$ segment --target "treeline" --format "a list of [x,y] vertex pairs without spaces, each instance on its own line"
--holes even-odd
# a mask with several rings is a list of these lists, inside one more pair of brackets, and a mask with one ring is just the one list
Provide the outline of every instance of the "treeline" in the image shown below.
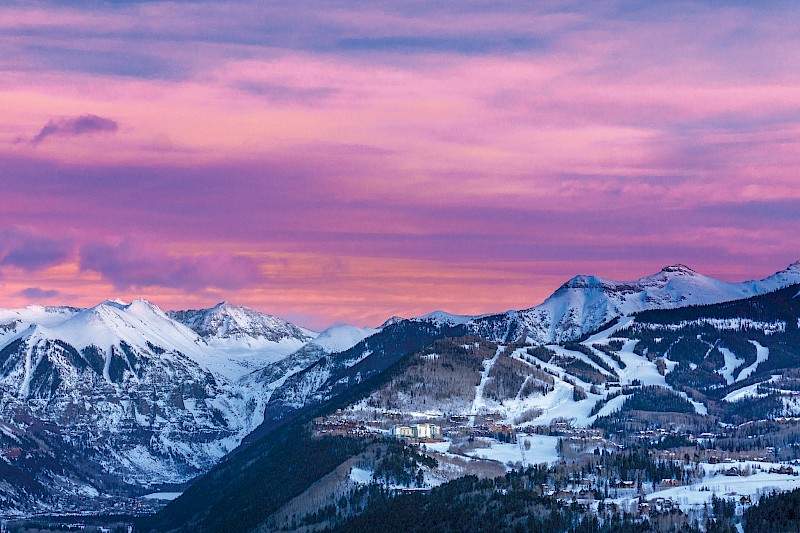
[[588,347],[575,343],[566,343],[565,348],[575,351],[579,351],[589,356],[591,360],[607,371],[611,375],[604,374],[602,371],[583,360],[576,357],[566,356],[560,356],[553,350],[544,346],[536,346],[527,349],[527,354],[538,359],[543,362],[556,364],[563,368],[565,372],[586,382],[597,385],[601,385],[612,379],[617,380],[617,373],[604,361]]
[[[446,404],[449,409],[460,410],[465,409],[474,396],[475,387],[479,382],[484,360],[493,357],[497,346],[470,336],[457,338],[437,340],[428,347],[412,356],[408,365],[387,383],[368,397],[367,405],[374,408],[390,410],[403,409],[424,411],[434,404],[439,405]],[[521,377],[514,393],[515,395],[525,378]]]
[[588,357],[595,364],[610,374],[618,378],[617,372],[605,361],[599,356],[589,347],[579,343],[567,342],[564,346],[565,349],[582,353]]
[[536,393],[543,395],[552,391],[554,381],[552,376],[538,369],[502,353],[488,374],[489,380],[484,389],[484,396],[499,401],[515,398],[519,394],[520,398],[525,398]]
[[[742,360],[732,372],[734,379],[739,378],[743,370],[757,362],[756,342],[769,350],[769,358],[758,365],[756,372],[749,377],[748,381],[772,374],[790,371],[800,366],[800,331],[797,318],[800,313],[800,301],[796,298],[800,285],[795,286],[744,300],[704,306],[696,306],[665,310],[652,310],[638,313],[633,324],[614,333],[620,343],[623,338],[636,339],[635,352],[652,360],[658,357],[665,357],[681,364],[668,375],[668,382],[675,387],[694,389],[711,398],[720,398],[731,389],[717,373],[725,364],[721,349],[727,349]],[[746,321],[786,325],[781,329],[765,331],[765,327],[756,327]],[[701,319],[730,320],[729,327],[718,328],[708,323],[703,323]],[[676,328],[682,321],[688,323]]]
[[597,385],[601,385],[608,381],[608,376],[604,374],[588,363],[575,357],[559,357],[555,360],[558,365],[562,367],[564,371],[580,379],[585,382],[591,383]]
[[599,399],[592,408],[589,416],[593,416],[599,413],[602,408],[612,400],[618,397],[624,393],[621,389],[617,391],[613,392],[604,397]]
[[664,412],[687,413],[695,413],[694,405],[685,398],[674,392],[666,388],[654,385],[642,387],[634,391],[632,395],[626,399],[621,408],[621,411],[643,411]]
[[599,463],[603,466],[608,473],[606,477],[643,483],[657,483],[665,479],[676,479],[684,483],[690,481],[693,476],[690,470],[685,469],[680,462],[668,460],[658,460],[653,457],[653,452],[650,448],[638,447],[615,453],[606,453],[601,455]]
[[784,405],[780,394],[773,392],[763,397],[746,397],[734,402],[719,402],[717,405],[722,419],[726,422],[737,424],[741,424],[750,421],[766,419],[781,415]]
[[[547,481],[548,476],[546,467],[536,467],[521,471],[515,471],[494,480],[480,480],[475,476],[466,476],[437,487],[427,494],[412,494],[374,499],[362,514],[352,517],[328,531],[343,533],[369,531],[376,533],[402,531],[412,533],[456,531],[485,532],[510,532],[535,531],[585,533],[642,533],[652,531],[652,525],[646,520],[640,520],[630,515],[604,510],[600,516],[577,505],[565,504],[540,496],[535,489],[536,485]],[[700,530],[685,530],[693,533]]]
[[690,306],[673,309],[649,310],[635,314],[637,321],[659,324],[669,324],[681,321],[688,321],[706,318],[726,319],[731,318],[744,318],[756,321],[772,321],[783,320],[788,316],[800,317],[800,302],[794,298],[800,289],[800,285],[793,285],[783,289],[745,299],[715,304]]
[[609,342],[608,345],[598,344],[593,344],[594,348],[604,353],[617,363],[617,364],[621,369],[625,369],[626,365],[619,356],[617,352],[622,349],[623,342],[618,340]]
[[758,499],[758,504],[747,509],[744,513],[744,533],[787,533],[800,532],[800,488],[789,492],[777,494],[763,495]]
[[540,360],[545,363],[549,363],[552,358],[556,356],[555,351],[544,346],[535,346],[527,349],[527,353],[532,356]]
[[419,452],[417,448],[408,446],[400,440],[392,439],[386,442],[386,448],[383,454],[379,452],[375,462],[374,479],[389,484],[396,484],[408,487],[414,485],[418,487],[423,487],[424,477],[421,467],[435,468],[439,465],[435,459]]

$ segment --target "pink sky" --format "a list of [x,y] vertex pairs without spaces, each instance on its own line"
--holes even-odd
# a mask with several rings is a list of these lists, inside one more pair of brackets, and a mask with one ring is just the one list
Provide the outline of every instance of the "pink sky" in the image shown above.
[[793,3],[730,7],[717,2],[653,3],[600,2],[462,3],[448,10],[423,3],[304,3],[272,8],[261,2],[211,2],[191,3],[127,2],[77,8],[55,2],[21,3],[0,8],[0,200],[0,308],[39,303],[89,306],[109,297],[145,297],[166,308],[205,307],[225,299],[319,328],[342,322],[376,325],[391,315],[410,316],[441,308],[459,314],[532,307],[576,273],[631,280],[681,261],[706,274],[733,281],[764,277],[800,258],[800,11]]

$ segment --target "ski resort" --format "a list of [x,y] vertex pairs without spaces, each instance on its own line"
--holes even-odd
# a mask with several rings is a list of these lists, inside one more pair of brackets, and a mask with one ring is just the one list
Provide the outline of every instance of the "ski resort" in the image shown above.
[[205,0],[107,0],[84,2],[9,0],[0,4],[0,365],[0,533],[800,533],[800,3],[594,0],[416,2]]

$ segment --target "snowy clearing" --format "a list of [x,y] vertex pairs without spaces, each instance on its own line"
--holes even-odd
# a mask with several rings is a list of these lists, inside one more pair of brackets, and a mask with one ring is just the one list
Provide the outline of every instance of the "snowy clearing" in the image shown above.
[[154,492],[156,493],[151,493],[143,496],[143,498],[149,499],[169,501],[173,500],[179,497],[183,492]]

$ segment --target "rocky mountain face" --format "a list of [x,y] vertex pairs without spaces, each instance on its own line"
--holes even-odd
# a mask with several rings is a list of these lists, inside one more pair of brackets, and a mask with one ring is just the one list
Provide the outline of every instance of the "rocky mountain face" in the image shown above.
[[231,379],[238,379],[249,373],[281,360],[285,356],[298,350],[310,341],[317,337],[318,333],[290,323],[278,317],[226,302],[222,302],[211,308],[197,310],[175,311],[167,313],[171,318],[192,330],[215,352],[224,356],[225,367],[217,369]]
[[0,486],[0,498],[7,498],[6,512],[29,512],[40,504],[55,509],[80,508],[86,498],[97,498],[113,492],[135,494],[147,487],[184,482],[211,467],[262,422],[266,390],[240,379],[244,374],[290,353],[315,336],[312,332],[245,308],[222,304],[210,310],[173,313],[204,334],[178,321],[147,301],[137,300],[130,304],[109,300],[89,309],[31,307],[21,310],[0,311],[0,317],[7,320],[0,328],[0,417],[6,425],[3,442],[6,466],[16,472],[14,478],[27,479],[28,490],[40,496],[31,498],[14,486]]
[[272,342],[279,342],[285,339],[293,339],[303,343],[313,339],[318,334],[310,330],[300,327],[274,316],[261,313],[251,309],[226,302],[222,302],[211,308],[196,310],[172,311],[168,313],[171,318],[187,326],[208,341],[222,339],[254,340],[259,339]]

